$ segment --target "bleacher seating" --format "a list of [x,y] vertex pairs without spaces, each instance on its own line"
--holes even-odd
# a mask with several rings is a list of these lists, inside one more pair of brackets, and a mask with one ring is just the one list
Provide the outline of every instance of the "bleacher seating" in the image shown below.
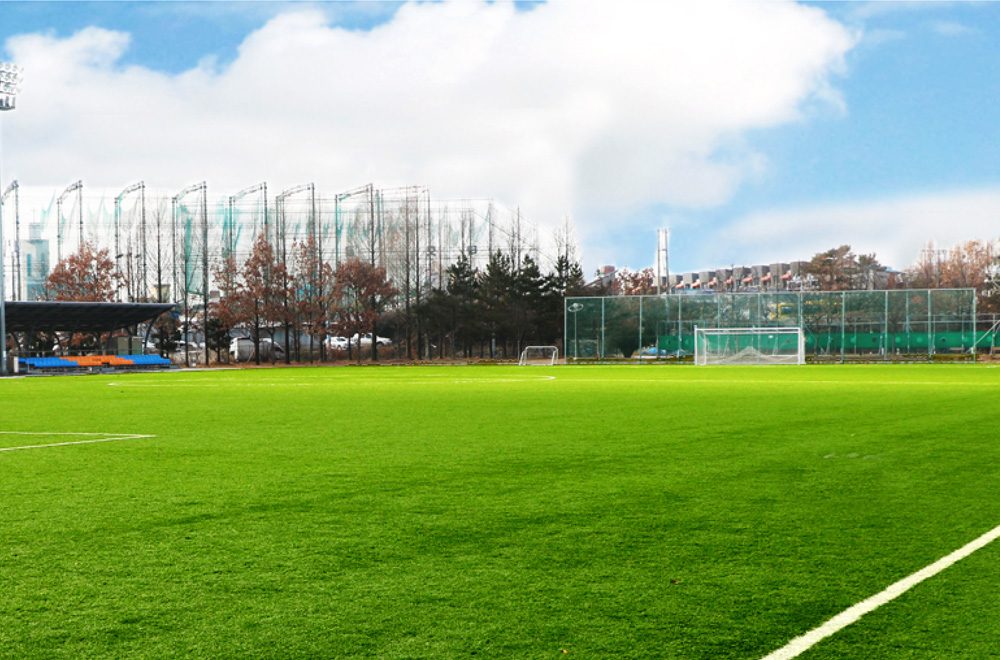
[[84,356],[45,357],[22,357],[18,358],[22,371],[69,372],[91,371],[116,368],[126,369],[135,368],[141,369],[170,367],[171,363],[169,359],[156,355],[86,355]]

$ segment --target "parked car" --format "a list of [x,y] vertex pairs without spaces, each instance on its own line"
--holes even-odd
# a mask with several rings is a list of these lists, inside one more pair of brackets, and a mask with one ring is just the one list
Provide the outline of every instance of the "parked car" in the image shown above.
[[[229,351],[230,358],[235,362],[247,362],[255,359],[255,345],[253,340],[248,337],[241,337],[231,339]],[[270,360],[273,355],[275,359],[283,359],[285,354],[283,347],[269,338],[261,338],[260,342],[261,360]]]
[[327,337],[326,342],[327,348],[334,350],[338,350],[347,351],[349,343],[347,337],[337,336],[330,337]]
[[[351,343],[355,346],[370,346],[372,341],[372,333],[365,333],[359,337],[356,332],[351,338]],[[389,339],[381,336],[376,336],[376,344],[379,346],[390,346],[393,342]]]

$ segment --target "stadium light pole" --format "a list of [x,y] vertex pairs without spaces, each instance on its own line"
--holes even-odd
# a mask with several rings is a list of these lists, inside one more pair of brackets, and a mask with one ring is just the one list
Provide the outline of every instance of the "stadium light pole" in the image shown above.
[[[0,202],[0,377],[8,375],[7,360],[7,340],[5,306],[6,297],[5,282],[5,262],[3,228],[2,199]],[[9,62],[2,62],[0,66],[0,111],[14,110],[21,77],[21,68]],[[2,134],[0,134],[0,148],[2,148]],[[0,163],[2,163],[2,151],[0,151]]]

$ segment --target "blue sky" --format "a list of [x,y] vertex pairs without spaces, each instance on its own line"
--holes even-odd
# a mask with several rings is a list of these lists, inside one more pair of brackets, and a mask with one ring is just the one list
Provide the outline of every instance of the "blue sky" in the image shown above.
[[121,60],[122,65],[136,64],[176,74],[193,67],[206,56],[216,58],[223,64],[235,58],[238,46],[248,34],[276,15],[297,7],[320,6],[328,13],[332,22],[359,30],[368,30],[390,19],[401,2],[341,3],[229,2],[15,2],[0,5],[0,40],[23,32],[52,32],[63,38],[91,25],[126,32],[133,36],[132,46]]
[[[679,231],[673,232],[673,245],[678,255],[695,248],[699,239],[689,233],[692,229],[718,224],[759,209],[867,202],[886,198],[996,186],[1000,181],[1000,43],[1000,4],[924,3],[897,7],[876,6],[869,16],[861,5],[850,3],[813,3],[847,25],[864,32],[857,47],[847,55],[845,72],[834,79],[845,103],[843,112],[824,107],[807,109],[805,121],[748,134],[745,138],[768,156],[770,172],[739,190],[728,203],[704,211],[664,205],[647,211],[650,219],[658,214],[679,219]],[[967,238],[1000,238],[1000,215],[991,235],[982,236],[973,228]],[[698,263],[675,259],[678,268],[698,268]]]
[[[108,85],[104,101],[147,84],[167,107],[192,89],[247,88],[249,79],[282,76],[301,58],[307,77],[289,93],[297,103],[313,102],[303,88],[314,84],[328,90],[315,100],[332,123],[327,127],[309,114],[244,118],[247,130],[309,122],[315,135],[330,128],[332,153],[368,131],[367,140],[343,148],[352,164],[330,165],[329,178],[426,183],[457,197],[495,196],[508,205],[519,205],[543,226],[573,216],[587,269],[606,263],[642,267],[651,263],[656,226],[672,228],[671,271],[803,257],[844,242],[904,269],[928,239],[945,247],[963,239],[1000,238],[1000,5],[991,3],[738,3],[696,13],[694,4],[670,13],[651,3],[613,10],[615,3],[596,3],[601,25],[564,4],[522,5],[505,14],[501,3],[479,10],[393,3],[4,3],[0,4],[0,38],[8,53],[39,62],[27,75],[43,76],[55,45],[66,45],[65,57],[98,61],[67,81],[47,86],[46,95],[79,98],[81,78]],[[27,76],[22,113],[11,113],[11,153],[22,153],[52,133],[66,132],[35,164],[5,155],[23,179],[44,177],[43,164],[63,161],[87,172],[59,172],[57,181],[84,176],[111,184],[130,175],[91,155],[95,143],[76,137],[85,132],[99,134],[108,120],[67,129],[57,113],[31,113]],[[694,33],[690,44],[670,50],[650,30],[648,46],[625,44],[635,18]],[[294,177],[298,172],[256,152],[235,156],[258,167],[241,175],[248,186],[260,176]],[[725,74],[776,40],[783,49],[750,67],[755,85]],[[168,180],[173,174],[162,160],[123,152],[123,162]],[[220,112],[209,100],[177,123],[192,127]],[[460,99],[471,94],[498,100],[502,112],[489,114],[498,102],[433,106],[435,98]],[[421,107],[406,119],[415,129],[393,138],[397,108]],[[129,114],[122,130],[147,135],[139,110]],[[601,96],[612,80],[603,67],[636,80]],[[222,179],[233,164],[220,158],[216,169],[197,176]],[[336,114],[347,102],[367,109],[357,116]],[[805,40],[775,26],[786,23],[811,34]],[[407,44],[419,66],[397,52],[399,42]],[[664,91],[643,114],[644,95]],[[400,142],[389,157],[366,155]],[[82,117],[100,115],[84,97]],[[448,128],[471,116],[478,118],[452,133]],[[425,74],[432,99],[420,93]],[[267,69],[268,54],[284,68]],[[23,41],[25,34],[43,35],[45,40]],[[177,156],[173,167],[191,167]],[[732,36],[743,25],[751,34]]]

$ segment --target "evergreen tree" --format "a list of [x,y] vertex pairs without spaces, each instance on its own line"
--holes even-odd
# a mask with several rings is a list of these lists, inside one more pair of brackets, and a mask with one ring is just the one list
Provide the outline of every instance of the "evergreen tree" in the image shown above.
[[539,321],[545,317],[543,308],[544,300],[544,292],[546,281],[537,264],[531,256],[526,254],[522,257],[521,268],[515,273],[513,295],[513,306],[515,329],[515,354],[519,354],[524,345],[544,341],[539,336]]
[[450,300],[448,305],[451,318],[452,350],[454,354],[456,343],[461,346],[463,354],[467,357],[471,356],[472,346],[478,337],[479,306],[478,301],[479,288],[478,273],[472,266],[467,256],[463,253],[456,262],[447,269],[448,280],[447,291]]
[[512,330],[511,317],[511,304],[514,281],[513,265],[509,256],[505,255],[498,250],[491,255],[485,271],[480,279],[480,286],[482,306],[482,319],[484,327],[489,336],[491,357],[495,357],[495,347],[502,347],[505,355],[509,353],[507,349],[507,341]]

